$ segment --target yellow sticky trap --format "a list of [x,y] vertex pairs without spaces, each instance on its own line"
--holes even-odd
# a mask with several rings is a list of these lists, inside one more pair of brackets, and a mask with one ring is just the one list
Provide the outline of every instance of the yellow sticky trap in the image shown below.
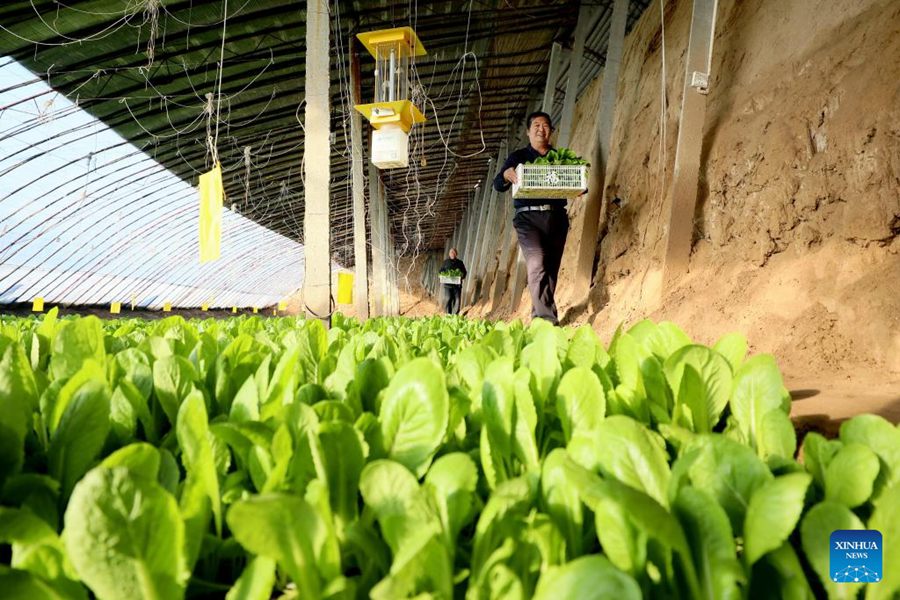
[[203,305],[202,303],[201,310],[204,311],[208,311],[208,304],[204,303]]
[[258,314],[259,310],[258,307],[254,307],[253,309],[253,313],[256,314]]
[[353,274],[348,272],[338,272],[337,298],[336,302],[339,304],[352,304],[353,300]]
[[287,304],[288,304],[286,300],[283,300],[278,302],[277,306],[277,310],[283,311],[287,309]]
[[44,308],[44,299],[41,297],[37,297],[33,299],[32,308],[32,312],[43,312]]
[[137,297],[133,295],[130,299],[131,310],[133,311],[135,308]]
[[171,307],[172,309],[171,303],[167,303],[169,302],[165,303],[164,302],[163,311],[164,312],[171,312]]
[[110,306],[110,313],[113,314],[120,314],[121,312],[121,302],[113,302]]
[[232,313],[236,313],[238,312],[237,307],[233,307],[232,309]]
[[272,311],[273,316],[277,316],[278,312],[278,310],[277,309],[273,309],[273,313]]
[[224,195],[220,162],[216,164],[212,170],[200,176],[198,185],[200,200],[199,233],[200,265],[220,258],[222,218],[222,212]]

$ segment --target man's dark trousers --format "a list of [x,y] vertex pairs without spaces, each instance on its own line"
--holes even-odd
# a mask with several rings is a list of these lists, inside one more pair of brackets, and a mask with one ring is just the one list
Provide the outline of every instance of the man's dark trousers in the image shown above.
[[539,317],[558,325],[558,317],[555,296],[558,275],[569,228],[567,211],[561,207],[546,211],[530,211],[516,212],[513,222],[526,264],[528,285],[532,301],[532,318]]
[[446,301],[445,307],[447,314],[459,314],[461,299],[461,292],[462,286],[454,284],[444,284],[444,286]]

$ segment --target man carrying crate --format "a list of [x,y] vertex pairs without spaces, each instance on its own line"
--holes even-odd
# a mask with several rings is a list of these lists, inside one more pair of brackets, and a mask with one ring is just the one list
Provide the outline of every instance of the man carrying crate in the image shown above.
[[[557,307],[554,296],[569,225],[565,198],[536,198],[530,197],[514,199],[515,214],[513,223],[526,264],[528,285],[532,301],[532,318],[539,317],[558,325]],[[528,116],[526,122],[529,145],[510,153],[493,183],[495,189],[499,192],[504,192],[518,182],[516,167],[521,164],[530,163],[546,155],[552,150],[550,139],[553,129],[550,115],[537,110]]]
[[467,276],[467,271],[463,262],[457,258],[458,254],[455,248],[449,249],[449,258],[444,261],[439,271],[439,276],[445,291],[446,302],[445,306],[447,314],[459,314],[461,301],[462,280]]

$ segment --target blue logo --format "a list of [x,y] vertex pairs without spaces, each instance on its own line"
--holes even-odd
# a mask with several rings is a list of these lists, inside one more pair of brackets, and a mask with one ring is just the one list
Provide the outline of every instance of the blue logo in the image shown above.
[[830,571],[832,581],[839,583],[876,583],[882,580],[882,533],[876,530],[835,530],[830,537]]

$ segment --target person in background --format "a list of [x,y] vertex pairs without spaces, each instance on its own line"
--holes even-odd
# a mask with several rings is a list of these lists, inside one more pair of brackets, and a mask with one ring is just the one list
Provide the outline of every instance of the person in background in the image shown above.
[[[554,296],[561,262],[569,228],[569,222],[564,199],[523,198],[514,200],[515,215],[513,223],[526,264],[528,286],[532,301],[532,318],[542,318],[558,325],[558,314]],[[517,182],[516,167],[520,164],[532,162],[536,159],[544,156],[551,150],[550,139],[553,129],[550,114],[538,111],[528,115],[526,122],[529,146],[511,152],[493,182],[494,188],[499,192],[504,192]]]
[[[446,302],[445,307],[447,314],[459,314],[461,302],[462,283],[458,284],[444,284]],[[440,269],[441,273],[452,270],[457,270],[461,272],[461,281],[465,279],[467,275],[467,271],[463,261],[458,258],[458,254],[455,248],[449,249],[449,257],[443,263]]]

